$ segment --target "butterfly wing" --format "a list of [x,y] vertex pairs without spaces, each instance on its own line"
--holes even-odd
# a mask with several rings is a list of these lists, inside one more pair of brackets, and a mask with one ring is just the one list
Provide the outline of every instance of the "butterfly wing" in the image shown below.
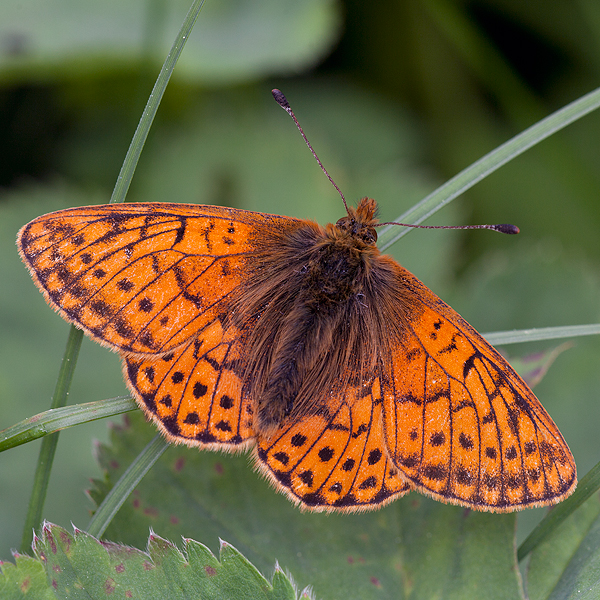
[[161,357],[123,357],[123,370],[126,381],[146,415],[153,420],[171,442],[222,450],[242,448],[254,435],[252,424],[252,404],[242,393],[242,372],[240,368],[240,333],[231,327],[225,330],[220,320],[215,320],[202,329],[197,336],[175,351]]
[[228,307],[228,299],[236,288],[244,282],[245,260],[253,252],[260,237],[261,228],[287,228],[295,219],[222,207],[176,204],[138,203],[119,205],[103,205],[68,209],[39,217],[22,228],[18,237],[19,250],[35,281],[49,303],[68,321],[85,330],[93,339],[130,356],[165,354],[177,348],[196,334],[198,330],[219,318]]
[[381,388],[376,378],[370,386],[345,390],[336,397],[332,397],[318,413],[286,425],[270,439],[258,439],[255,456],[258,467],[278,489],[282,490],[293,502],[313,511],[342,510],[350,511],[375,509],[407,493],[413,487],[400,474],[387,455],[383,429]]
[[439,500],[485,510],[506,511],[558,502],[572,492],[576,484],[575,464],[569,448],[552,420],[533,393],[499,353],[495,350],[463,319],[406,270],[397,264],[403,304],[411,307],[411,313],[401,310],[396,316],[402,324],[402,332],[391,348],[390,368],[383,387],[383,405],[385,437],[390,457],[406,477],[420,490]]

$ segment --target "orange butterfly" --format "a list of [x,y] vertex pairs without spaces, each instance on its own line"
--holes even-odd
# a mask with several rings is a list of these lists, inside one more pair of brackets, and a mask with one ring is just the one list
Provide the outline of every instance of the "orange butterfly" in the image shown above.
[[376,248],[375,201],[365,198],[341,220],[324,228],[314,222],[223,207],[163,203],[93,206],[60,211],[37,218],[19,231],[18,244],[23,259],[50,305],[91,337],[121,354],[125,378],[137,402],[171,442],[211,449],[236,450],[254,444],[255,465],[295,503],[312,510],[360,510],[376,508],[415,489],[442,501],[488,511],[506,511],[555,503],[569,495],[576,485],[575,463],[564,438],[532,392],[505,360],[463,319],[404,268]]

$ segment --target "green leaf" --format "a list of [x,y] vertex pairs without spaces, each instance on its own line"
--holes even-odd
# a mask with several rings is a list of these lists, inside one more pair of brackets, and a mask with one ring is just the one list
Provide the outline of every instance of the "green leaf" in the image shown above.
[[404,536],[402,541],[405,576],[405,581],[411,592],[406,597],[415,598],[471,599],[480,598],[511,599],[524,598],[514,552],[514,536],[516,525],[516,513],[502,515],[476,512],[461,508],[451,508],[429,501],[422,501],[423,507],[419,510],[403,508]]
[[40,561],[25,555],[17,555],[15,557],[15,564],[8,562],[0,561],[0,597],[4,600],[18,600],[22,599],[35,600],[56,600],[56,597],[48,585],[43,565]]
[[[275,561],[291,571],[302,586],[312,584],[319,598],[342,598],[366,600],[385,597],[423,599],[435,597],[464,598],[475,592],[486,599],[521,598],[520,584],[514,549],[515,515],[484,514],[442,504],[415,493],[374,512],[359,514],[317,514],[300,511],[253,472],[247,456],[235,456],[171,446],[157,462],[125,503],[106,532],[106,536],[138,547],[144,544],[149,529],[173,540],[181,535],[200,538],[211,546],[221,537],[227,538],[264,573]],[[144,422],[140,414],[126,415],[124,427],[113,430],[111,446],[99,446],[98,455],[106,474],[104,481],[97,481],[91,495],[95,502],[99,502],[154,433],[154,428]]]
[[[110,66],[122,67],[139,66],[149,31],[153,57],[164,57],[189,7],[189,0],[171,0],[158,5],[153,14],[151,4],[145,0],[109,1],[31,0],[25,3],[15,0],[4,0],[2,9],[3,44],[12,50],[0,54],[0,77],[31,75],[49,77],[66,75],[70,78],[91,71],[105,70]],[[223,84],[251,80],[268,74],[287,73],[311,66],[326,54],[338,36],[341,23],[337,0],[307,0],[300,2],[222,0],[209,3],[203,12],[198,29],[190,38],[189,45],[178,66],[178,76],[192,80]]]
[[102,502],[94,514],[87,528],[90,533],[100,537],[105,531],[117,512],[139,483],[167,448],[167,442],[157,433],[143,450],[129,466],[117,483],[104,498]]
[[47,523],[43,526],[42,535],[34,539],[34,551],[46,572],[48,592],[52,588],[59,598],[86,599],[108,596],[116,598],[142,598],[150,600],[201,598],[205,600],[228,598],[235,600],[249,599],[292,600],[297,596],[290,580],[278,568],[272,584],[267,581],[252,564],[231,545],[222,541],[219,560],[203,544],[185,538],[182,552],[172,543],[151,533],[147,545],[147,552],[119,544],[99,541],[91,535],[77,529],[71,534],[61,527]]

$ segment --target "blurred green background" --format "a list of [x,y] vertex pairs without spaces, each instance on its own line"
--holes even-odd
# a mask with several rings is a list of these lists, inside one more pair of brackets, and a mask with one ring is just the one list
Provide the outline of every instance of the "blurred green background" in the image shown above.
[[[287,115],[271,99],[270,88],[282,88],[324,164],[351,202],[368,194],[380,203],[382,220],[392,220],[449,177],[539,119],[598,86],[600,79],[600,5],[593,0],[518,3],[510,0],[415,0],[371,3],[335,0],[207,0],[158,114],[129,196],[130,201],[170,201],[221,204],[329,222],[343,215],[340,199],[318,168]],[[0,430],[48,408],[69,327],[48,308],[20,261],[13,241],[19,228],[36,215],[70,206],[106,202],[157,72],[188,7],[188,0],[122,0],[118,1],[3,0],[0,19]],[[391,249],[393,255],[481,331],[600,322],[600,175],[600,114],[592,114],[510,163],[435,216],[435,224],[512,222],[523,230],[518,238],[484,232],[414,231]],[[581,475],[600,459],[599,339],[582,337],[556,361],[536,391],[571,446]],[[94,440],[108,440],[105,421],[65,431],[61,436],[44,516],[55,523],[86,528],[92,503],[82,493],[100,473],[94,457]],[[34,442],[0,456],[0,559],[19,545],[39,444]],[[70,397],[72,404],[125,394],[118,357],[86,339]],[[560,342],[507,347],[508,355],[521,356],[556,346]],[[522,534],[540,514],[529,510],[518,519]]]

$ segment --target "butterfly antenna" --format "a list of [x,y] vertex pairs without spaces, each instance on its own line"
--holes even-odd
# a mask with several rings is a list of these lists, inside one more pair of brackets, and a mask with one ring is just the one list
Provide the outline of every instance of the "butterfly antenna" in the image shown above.
[[388,222],[384,223],[378,223],[373,226],[378,227],[388,225],[395,225],[413,228],[436,229],[458,229],[462,230],[467,229],[486,229],[495,231],[506,234],[517,234],[521,231],[517,226],[510,224],[480,225],[450,226],[443,226],[424,225],[410,224],[395,222]]
[[[341,197],[348,213],[348,208],[346,200],[343,193],[325,168],[309,141],[284,94],[278,89],[273,89],[272,94],[275,100],[290,116],[293,120],[308,147],[322,170]],[[378,223],[374,226],[396,225],[414,228],[441,229],[488,229],[507,234],[518,234],[520,230],[517,226],[509,224],[485,225],[455,226],[441,226],[421,225],[392,222],[386,223]]]
[[341,197],[347,212],[348,212],[348,207],[344,195],[327,171],[320,160],[305,134],[284,94],[278,89],[273,89],[272,94],[276,102],[291,116],[304,140],[320,167],[329,180]]

